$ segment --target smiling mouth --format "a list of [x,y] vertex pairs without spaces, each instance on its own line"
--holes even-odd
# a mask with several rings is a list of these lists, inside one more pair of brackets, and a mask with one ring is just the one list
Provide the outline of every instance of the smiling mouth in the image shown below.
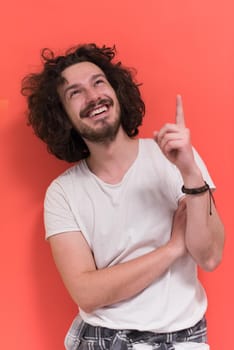
[[104,105],[105,106],[102,106],[98,108],[91,111],[88,116],[90,118],[94,118],[92,117],[98,116],[107,111],[108,111],[108,106]]
[[104,99],[100,101],[96,104],[92,103],[87,106],[80,114],[81,118],[94,118],[100,116],[109,110],[110,106],[113,106],[113,102],[112,99]]

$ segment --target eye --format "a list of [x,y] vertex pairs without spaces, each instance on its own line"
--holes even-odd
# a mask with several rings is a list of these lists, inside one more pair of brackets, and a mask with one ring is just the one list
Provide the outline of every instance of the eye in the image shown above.
[[99,79],[95,81],[95,85],[101,85],[105,83],[104,79]]
[[80,90],[76,90],[78,89],[71,91],[70,96],[69,94],[69,98],[75,97],[74,96],[79,94],[80,92]]

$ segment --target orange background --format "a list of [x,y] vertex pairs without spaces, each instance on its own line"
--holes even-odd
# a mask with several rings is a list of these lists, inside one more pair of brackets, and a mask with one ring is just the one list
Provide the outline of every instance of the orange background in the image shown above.
[[18,2],[6,1],[1,5],[0,24],[1,42],[0,65],[0,89],[1,195],[1,236],[0,269],[1,283],[0,316],[1,349],[38,350],[62,350],[64,335],[77,310],[64,288],[52,261],[49,246],[44,240],[42,209],[44,193],[51,180],[65,169],[68,165],[47,154],[45,145],[33,135],[32,130],[26,126],[25,115],[26,104],[19,91],[21,78],[26,74],[40,68],[39,52],[42,47],[49,47],[60,51],[77,43],[92,42],[117,46],[118,56],[126,65],[136,67],[138,71],[138,81],[143,82],[142,93],[148,109],[141,135],[151,137],[153,130],[158,128],[166,121],[172,121],[175,113],[175,94],[182,93],[187,122],[192,132],[193,143],[204,159],[217,186],[216,202],[226,227],[227,237],[223,264],[213,273],[199,272],[209,297],[209,307],[207,315],[209,326],[209,339],[212,350],[233,349],[232,335],[234,314],[233,255],[232,251],[233,239],[232,201],[234,197],[233,184],[233,170],[234,58],[234,27],[233,23],[234,1],[194,0],[120,0],[116,2],[108,0],[91,1],[69,0],[46,0],[36,1],[22,0]]

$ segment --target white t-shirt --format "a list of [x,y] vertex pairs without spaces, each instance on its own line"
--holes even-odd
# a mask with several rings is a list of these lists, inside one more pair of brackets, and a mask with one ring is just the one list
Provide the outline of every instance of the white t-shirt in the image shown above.
[[[105,183],[90,171],[84,159],[72,167],[52,182],[47,191],[45,201],[45,216],[46,238],[59,233],[65,234],[69,231],[81,231],[88,243],[93,253],[97,268],[103,268],[127,261],[152,251],[167,242],[170,238],[173,214],[177,207],[178,201],[183,195],[181,189],[183,182],[178,169],[166,159],[156,143],[150,139],[139,139],[139,145],[138,156],[123,178],[121,182],[113,185]],[[159,279],[130,299],[108,306],[100,308],[89,314],[80,309],[80,314],[83,320],[92,325],[118,329],[130,329],[145,330],[157,332],[170,332],[190,327],[197,323],[203,316],[207,307],[206,294],[197,277],[197,266],[189,254],[177,260]],[[196,161],[202,171],[204,180],[212,187],[214,186],[205,166],[195,150],[194,152]]]

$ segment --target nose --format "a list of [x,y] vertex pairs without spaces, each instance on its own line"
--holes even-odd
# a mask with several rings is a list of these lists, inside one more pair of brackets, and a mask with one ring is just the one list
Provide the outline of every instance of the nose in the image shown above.
[[86,104],[90,103],[91,102],[95,102],[101,99],[100,95],[96,89],[94,88],[90,88],[86,90],[85,95]]

